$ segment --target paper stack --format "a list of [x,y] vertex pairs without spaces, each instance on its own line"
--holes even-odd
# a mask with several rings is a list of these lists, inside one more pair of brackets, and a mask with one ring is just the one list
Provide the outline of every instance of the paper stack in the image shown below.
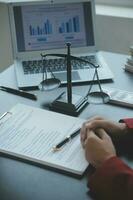
[[78,118],[49,111],[38,108],[32,107],[22,104],[18,104],[11,109],[11,110],[0,117],[0,154],[2,153],[10,155],[15,158],[20,158],[23,160],[28,160],[46,166],[46,168],[59,170],[59,172],[62,172],[79,177],[83,175],[88,166],[88,163],[85,158],[83,149],[80,142],[80,136],[79,134],[75,137],[66,143],[63,147],[58,149],[58,151],[54,152],[54,147],[74,132],[81,127],[85,119]]
[[127,59],[127,61],[125,65],[125,70],[129,72],[133,73],[133,46],[131,46],[129,51],[130,53],[130,55]]

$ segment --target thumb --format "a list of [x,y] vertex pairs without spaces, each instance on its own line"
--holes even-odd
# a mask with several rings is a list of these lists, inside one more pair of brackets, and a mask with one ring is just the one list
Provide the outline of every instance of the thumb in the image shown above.
[[96,132],[98,135],[102,140],[106,140],[110,138],[110,136],[106,133],[107,132],[103,129],[100,128],[96,130]]

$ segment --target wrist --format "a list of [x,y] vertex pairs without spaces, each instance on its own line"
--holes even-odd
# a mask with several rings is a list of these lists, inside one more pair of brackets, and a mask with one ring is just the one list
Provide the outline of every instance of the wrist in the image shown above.
[[116,157],[116,154],[111,154],[105,157],[99,161],[95,162],[95,164],[93,166],[97,169],[103,166],[104,164],[105,163],[110,159],[113,157]]
[[122,135],[124,136],[128,134],[129,133],[129,129],[126,124],[127,123],[122,122],[122,130],[123,134]]
[[102,165],[112,158],[114,157],[118,157],[117,156],[116,154],[113,154],[107,157],[106,158],[103,162]]

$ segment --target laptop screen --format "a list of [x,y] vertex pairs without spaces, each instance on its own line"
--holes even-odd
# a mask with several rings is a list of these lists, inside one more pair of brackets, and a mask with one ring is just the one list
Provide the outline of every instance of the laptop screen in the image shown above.
[[46,4],[15,6],[13,9],[15,24],[17,47],[18,52],[38,51],[42,50],[53,49],[64,48],[65,42],[71,42],[72,47],[94,46],[94,34],[92,18],[91,6],[91,2],[85,2],[83,3],[78,3],[50,4],[46,5]]

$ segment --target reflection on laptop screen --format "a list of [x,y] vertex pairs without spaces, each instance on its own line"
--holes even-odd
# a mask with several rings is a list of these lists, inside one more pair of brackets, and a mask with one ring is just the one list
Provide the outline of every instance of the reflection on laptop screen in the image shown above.
[[51,49],[64,48],[64,44],[69,41],[72,45],[74,47],[95,46],[94,41],[93,26],[91,8],[91,2],[85,3],[74,3],[46,5],[45,4],[39,5],[34,5],[14,6],[14,15],[16,31],[17,44],[17,48],[18,52],[33,51],[43,50],[47,49]]

